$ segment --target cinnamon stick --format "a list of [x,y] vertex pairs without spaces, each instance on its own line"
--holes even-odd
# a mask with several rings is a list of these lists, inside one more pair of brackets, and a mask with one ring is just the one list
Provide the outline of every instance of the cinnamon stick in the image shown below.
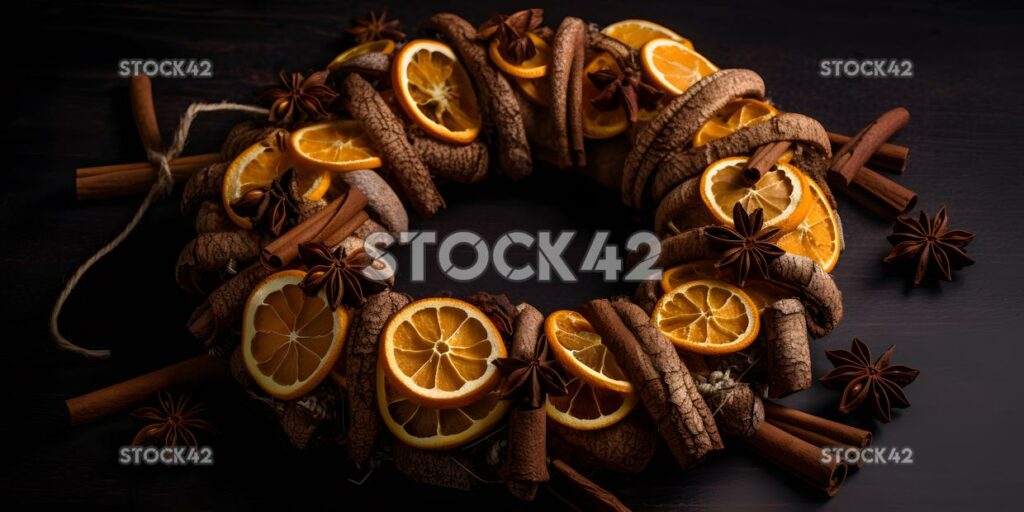
[[742,438],[747,445],[774,463],[784,468],[794,475],[830,496],[834,496],[845,479],[848,467],[833,457],[829,464],[822,464],[821,448],[789,433],[766,421],[753,436]]
[[801,411],[766,402],[765,407],[766,416],[769,420],[788,423],[788,424],[821,434],[844,444],[856,447],[867,447],[871,442],[871,432],[823,418]]
[[[156,166],[149,162],[128,163],[80,168],[76,169],[76,192],[78,200],[90,200],[126,196],[146,192],[156,180],[158,170]],[[207,153],[177,158],[170,162],[170,171],[176,183],[183,183],[200,169],[221,161],[220,153]]]
[[[574,469],[564,461],[556,459],[550,464],[556,477],[547,487],[558,498],[564,501],[570,506],[579,510],[618,512],[626,512],[630,510],[615,495],[601,487]],[[556,486],[559,491],[553,491]]]
[[767,346],[769,375],[768,380],[768,396],[772,398],[780,398],[801,390],[810,388],[812,381],[811,362],[804,307],[798,299],[781,299],[767,306],[761,315],[763,328],[764,342]]
[[779,159],[792,145],[790,141],[779,141],[760,146],[751,156],[744,171],[744,178],[751,183],[755,183],[759,180],[761,176],[771,171]]
[[[543,408],[527,409],[514,408],[509,414],[508,427],[508,446],[505,463],[501,470],[507,488],[513,495],[528,501],[534,499],[539,483],[549,480],[547,464],[546,435],[546,414]],[[510,357],[528,359],[533,357],[537,349],[537,341],[541,334],[544,317],[537,309],[527,304],[514,319],[513,339],[510,351]]]
[[840,176],[848,184],[852,183],[854,178],[866,163],[891,136],[905,126],[909,120],[909,113],[905,108],[899,107],[885,113],[868,125],[844,144],[834,155],[830,168],[831,172]]
[[[868,163],[872,166],[901,174],[905,171],[909,155],[909,147],[886,142],[879,146],[875,153],[870,156]],[[833,151],[837,151],[850,141],[852,137],[832,132],[828,132],[829,140],[832,146]]]
[[353,226],[349,222],[360,213],[367,204],[367,200],[364,194],[356,188],[350,188],[347,193],[334,199],[322,210],[311,216],[285,233],[263,248],[260,258],[265,267],[272,269],[279,269],[293,261],[298,255],[298,245],[309,241],[329,243],[333,241],[335,245],[352,233],[361,222]]
[[834,188],[850,197],[866,208],[884,218],[893,218],[912,209],[916,204],[918,197],[917,193],[886,177],[866,167],[862,167],[855,175],[852,182],[848,183],[839,174],[829,173],[829,184]]
[[220,357],[204,354],[90,393],[66,400],[71,425],[75,426],[123,412],[160,391],[174,387],[191,386],[212,381],[230,378],[227,361]]
[[[843,448],[856,448],[852,446],[838,441],[822,434],[804,429],[778,420],[768,420],[775,426],[805,441],[821,448],[832,448],[836,447]],[[863,458],[858,458],[857,467],[860,468],[865,464]]]
[[135,75],[130,78],[129,90],[133,115],[137,130],[144,147],[149,151],[158,152],[162,151],[163,145],[157,122],[150,78],[145,75]]

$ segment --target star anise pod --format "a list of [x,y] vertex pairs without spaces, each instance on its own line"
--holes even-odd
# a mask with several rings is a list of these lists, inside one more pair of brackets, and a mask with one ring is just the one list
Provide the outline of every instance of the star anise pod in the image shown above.
[[515,64],[520,64],[536,55],[536,47],[528,34],[539,28],[543,20],[543,9],[534,8],[518,11],[509,15],[499,15],[492,18],[481,25],[477,33],[477,40],[482,41],[489,41],[496,38],[499,42],[499,51],[505,59]]
[[392,20],[387,20],[387,9],[383,9],[379,17],[372,9],[366,17],[358,17],[353,20],[353,27],[347,30],[351,34],[358,43],[363,43],[376,40],[388,39],[396,41],[403,41],[407,35],[400,30],[401,25],[400,20],[396,19]]
[[177,446],[181,444],[195,447],[198,443],[195,431],[215,432],[215,428],[212,424],[199,417],[206,409],[204,405],[197,403],[190,406],[188,394],[179,395],[176,399],[170,394],[162,391],[158,396],[158,407],[148,406],[140,408],[132,413],[134,417],[151,422],[143,427],[135,436],[132,445],[141,445],[153,442],[162,442],[164,446]]
[[588,74],[588,78],[600,91],[598,95],[591,99],[591,103],[595,108],[605,111],[612,110],[620,106],[624,108],[630,121],[636,123],[640,109],[655,110],[664,92],[642,81],[641,73],[627,66],[620,74],[608,69],[602,69]]
[[819,380],[828,387],[835,389],[843,388],[839,409],[844,413],[848,413],[858,408],[868,399],[872,415],[883,422],[891,421],[892,407],[905,408],[911,405],[902,389],[916,379],[920,371],[903,365],[891,365],[890,362],[895,346],[890,346],[873,364],[869,348],[859,338],[854,338],[851,350],[826,350],[826,355],[835,368]]
[[499,330],[504,334],[510,335],[513,334],[513,324],[517,312],[515,307],[505,294],[492,294],[484,292],[479,292],[469,297],[469,302],[476,306],[488,316]]
[[308,78],[297,72],[289,73],[281,70],[280,77],[282,87],[269,89],[262,96],[263,100],[271,102],[269,117],[270,121],[284,125],[305,121],[315,121],[325,118],[329,115],[328,108],[338,95],[326,82],[330,72],[325,70],[312,73]]
[[385,285],[366,276],[362,271],[373,264],[373,260],[362,248],[347,255],[345,248],[340,246],[333,251],[323,243],[315,242],[305,242],[299,246],[299,256],[308,271],[300,286],[306,294],[312,296],[324,289],[329,305],[336,310],[343,302],[351,307],[360,307],[365,303],[367,295],[375,293],[383,289]]
[[714,226],[706,229],[705,234],[723,251],[720,258],[716,264],[716,268],[731,267],[738,284],[743,287],[753,267],[763,279],[769,277],[768,262],[783,255],[784,251],[769,241],[779,232],[778,228],[763,229],[763,210],[759,208],[749,215],[740,203],[736,203],[733,210],[734,227],[722,226]]
[[534,357],[527,359],[512,357],[500,358],[492,361],[498,368],[503,377],[499,388],[502,399],[510,399],[515,400],[525,409],[535,409],[543,405],[546,396],[565,396],[567,392],[564,381],[554,365],[554,361],[548,357],[549,348],[546,336],[542,335],[537,342]]
[[278,236],[295,225],[298,215],[299,206],[297,201],[296,184],[297,170],[290,169],[270,182],[270,188],[263,193],[261,202],[256,210],[256,214],[251,218],[253,225],[267,233]]
[[902,260],[916,261],[916,268],[913,282],[915,286],[919,285],[930,271],[948,281],[952,281],[952,272],[974,263],[965,253],[965,248],[975,238],[972,233],[961,230],[948,231],[948,217],[944,205],[933,218],[929,219],[925,212],[921,210],[918,221],[906,215],[899,217],[888,240],[894,247],[884,260],[887,264]]

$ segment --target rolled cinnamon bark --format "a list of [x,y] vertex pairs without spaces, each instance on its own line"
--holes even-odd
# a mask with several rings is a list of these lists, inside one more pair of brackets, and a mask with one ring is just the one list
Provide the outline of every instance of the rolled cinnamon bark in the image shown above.
[[[775,426],[811,444],[820,448],[857,448],[841,442],[816,432],[811,431],[777,420],[768,420]],[[859,458],[857,462],[857,467],[859,468],[865,465],[863,458]]]
[[794,409],[781,406],[768,402],[765,406],[766,415],[769,420],[782,422],[820,434],[844,444],[861,448],[870,445],[872,438],[871,432],[816,416]]
[[198,170],[189,178],[183,189],[180,207],[183,215],[190,218],[205,200],[220,200],[224,176],[229,163],[218,161]]
[[811,259],[791,254],[786,254],[769,262],[768,269],[771,282],[782,286],[794,292],[803,305],[806,313],[805,317],[809,331],[816,337],[821,337],[829,333],[843,319],[843,310],[842,295],[833,278]]
[[893,219],[910,210],[917,204],[918,194],[904,186],[866,167],[862,167],[848,184],[841,175],[830,173],[828,182],[831,187],[844,193],[869,210],[884,218]]
[[397,470],[415,482],[461,490],[471,490],[478,487],[480,483],[470,472],[474,469],[474,461],[462,450],[430,451],[415,448],[400,442],[395,442],[392,446],[391,455]]
[[[909,156],[909,149],[908,147],[886,142],[880,145],[873,155],[869,158],[867,163],[872,166],[901,174],[905,171]],[[834,153],[838,151],[852,139],[852,137],[832,132],[828,132],[828,136]]]
[[768,349],[768,397],[773,398],[781,398],[794,392],[810,388],[812,380],[810,355],[804,307],[797,299],[782,299],[771,304],[765,308],[762,314],[764,341]]
[[556,32],[552,51],[553,59],[550,70],[549,81],[552,88],[552,105],[551,109],[557,142],[558,166],[567,167],[574,165],[585,165],[582,130],[582,114],[580,110],[582,101],[582,62],[586,39],[585,23],[577,17],[565,17]]
[[867,162],[890,137],[906,125],[910,117],[909,111],[899,106],[887,112],[868,125],[844,144],[834,155],[831,162],[830,171],[840,176],[848,184],[852,183],[854,178]]
[[553,486],[564,482],[556,496],[561,499],[567,498],[561,490],[568,490],[572,498],[568,504],[580,510],[612,512],[627,512],[631,510],[623,504],[615,495],[601,487],[571,467],[564,461],[556,459],[552,461],[551,466],[554,474],[561,477],[551,482]]
[[[536,494],[538,484],[549,479],[547,464],[546,439],[546,411],[542,408],[526,410],[515,408],[509,413],[508,428],[508,448],[505,462],[501,469],[502,476],[510,493],[523,500],[532,501]],[[531,359],[535,356],[544,318],[540,311],[525,303],[514,321],[514,333],[509,355],[516,358]]]
[[765,414],[762,401],[746,383],[739,382],[730,388],[716,393],[715,399],[710,402],[717,409],[716,420],[725,435],[736,437],[747,437],[755,435],[765,420]]
[[159,152],[163,151],[163,144],[157,121],[150,77],[146,75],[135,75],[130,78],[129,90],[133,115],[138,133],[143,145],[148,151]]
[[213,291],[207,298],[195,311],[189,320],[188,329],[196,338],[203,341],[208,349],[215,345],[218,334],[240,322],[246,299],[252,290],[258,283],[272,273],[262,265],[255,263],[250,265]]
[[368,209],[373,211],[377,220],[384,225],[386,231],[395,234],[408,230],[408,215],[400,200],[388,183],[375,170],[359,170],[340,173],[336,176],[350,186],[359,189],[367,198]]
[[766,420],[753,436],[743,438],[746,444],[765,457],[829,496],[834,496],[845,479],[848,467],[834,458],[829,464],[823,464],[821,448],[805,441],[777,427]]
[[[145,193],[157,179],[158,168],[150,162],[133,163],[81,168],[76,169],[76,195],[79,200],[92,200],[126,196]],[[209,153],[177,158],[170,163],[170,170],[176,184],[185,182],[201,169],[221,161],[219,153]]]
[[429,136],[414,132],[409,134],[410,141],[422,160],[435,176],[455,183],[472,184],[481,181],[486,175],[489,163],[487,146],[482,142],[476,141],[463,145],[457,145],[443,142]]
[[298,255],[298,246],[305,242],[322,242],[330,246],[335,245],[351,234],[366,217],[353,225],[352,220],[359,215],[367,204],[366,196],[357,188],[350,188],[345,195],[335,198],[325,208],[314,214],[274,240],[262,250],[260,258],[264,265],[272,269],[279,269],[291,263]]

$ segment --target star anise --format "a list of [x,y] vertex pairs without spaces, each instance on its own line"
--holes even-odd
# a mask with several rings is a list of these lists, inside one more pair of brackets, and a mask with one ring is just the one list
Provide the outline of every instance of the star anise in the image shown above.
[[270,188],[263,193],[261,202],[251,220],[253,225],[267,233],[277,236],[294,226],[297,220],[299,207],[296,197],[297,185],[296,181],[297,171],[290,169],[271,181]]
[[483,311],[503,334],[511,335],[513,332],[513,323],[517,312],[515,307],[505,294],[492,294],[484,292],[479,292],[469,297],[469,301]]
[[543,9],[534,8],[518,11],[509,15],[499,15],[492,18],[481,25],[477,33],[477,39],[481,41],[489,41],[496,38],[499,42],[499,51],[505,59],[515,64],[520,64],[536,55],[536,47],[528,34],[539,28],[543,20]]
[[323,288],[329,304],[335,310],[343,303],[353,307],[361,307],[365,302],[366,296],[383,289],[385,285],[379,281],[371,279],[364,274],[363,270],[372,265],[373,260],[362,248],[347,255],[345,248],[340,246],[333,251],[323,243],[315,242],[305,242],[299,246],[299,256],[308,271],[300,286],[307,295],[316,295]]
[[948,218],[944,205],[933,218],[929,219],[924,211],[920,212],[919,219],[915,220],[908,216],[900,216],[897,220],[892,233],[887,239],[895,248],[883,259],[887,264],[901,260],[917,261],[913,282],[915,286],[919,285],[930,271],[948,281],[952,281],[952,272],[974,263],[965,253],[965,248],[975,238],[972,233],[961,230],[948,231]]
[[911,405],[902,389],[916,379],[920,371],[903,365],[891,365],[890,362],[895,346],[890,346],[872,365],[870,349],[860,340],[854,337],[851,350],[826,350],[826,355],[835,367],[831,372],[819,379],[822,383],[833,389],[843,388],[839,409],[844,413],[848,413],[858,408],[870,397],[869,405],[872,415],[883,422],[891,421],[893,407],[904,408]]
[[132,445],[141,445],[154,442],[162,442],[164,446],[177,446],[181,444],[195,447],[198,443],[195,431],[215,432],[215,428],[211,423],[198,417],[207,409],[204,405],[197,403],[190,406],[188,394],[179,395],[176,399],[169,393],[161,392],[158,396],[158,407],[148,406],[140,408],[132,413],[134,417],[151,422],[143,427],[135,436]]
[[545,336],[541,335],[537,342],[534,357],[527,359],[513,357],[501,358],[492,361],[498,368],[503,377],[500,386],[501,398],[515,400],[525,409],[535,409],[543,405],[547,395],[558,396],[565,396],[567,392],[564,381],[554,365],[554,361],[548,357],[549,346]]
[[597,109],[607,111],[623,106],[631,123],[637,121],[640,109],[655,110],[664,92],[642,81],[642,73],[626,66],[620,74],[608,69],[602,69],[588,74],[588,78],[600,91],[598,95],[591,99],[591,104]]
[[387,20],[387,9],[383,9],[379,17],[372,9],[367,17],[358,17],[353,20],[353,27],[347,30],[351,34],[358,43],[363,43],[376,40],[388,39],[396,41],[403,41],[407,35],[400,30],[401,23],[399,19]]
[[262,96],[263,100],[271,102],[269,118],[272,122],[285,125],[303,121],[315,121],[325,118],[329,115],[328,108],[338,95],[326,82],[329,75],[329,71],[320,71],[312,73],[308,78],[297,72],[289,73],[281,70],[280,77],[282,87],[269,89]]
[[716,264],[716,268],[730,267],[739,285],[744,285],[753,267],[762,278],[769,278],[768,262],[783,255],[784,251],[769,241],[779,232],[778,228],[763,229],[763,210],[759,208],[749,215],[740,203],[736,203],[733,210],[734,227],[722,226],[714,226],[706,229],[705,234],[723,251],[719,260]]

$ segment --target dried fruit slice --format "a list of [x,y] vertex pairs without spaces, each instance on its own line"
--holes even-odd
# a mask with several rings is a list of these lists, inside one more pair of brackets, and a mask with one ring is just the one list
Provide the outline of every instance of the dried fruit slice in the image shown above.
[[656,38],[646,43],[641,50],[641,59],[645,71],[657,84],[673,95],[681,95],[688,88],[706,76],[718,71],[717,67],[701,55],[685,45],[672,39],[664,38]]
[[574,376],[566,385],[567,395],[558,397],[548,396],[545,405],[545,410],[548,417],[557,423],[576,430],[597,430],[613,425],[628,415],[637,403],[636,393],[622,393],[593,387],[584,380]]
[[357,45],[344,51],[339,54],[328,64],[327,69],[332,72],[340,68],[342,64],[356,57],[371,53],[383,53],[387,55],[392,54],[395,48],[394,41],[387,39],[371,41]]
[[501,50],[501,44],[498,38],[493,39],[489,47],[489,54],[492,61],[502,71],[512,76],[527,79],[533,79],[546,76],[548,67],[551,62],[551,48],[543,39],[533,33],[527,33],[537,51],[534,56],[518,64],[508,60]]
[[433,136],[450,142],[465,143],[473,141],[479,134],[481,119],[477,104],[477,98],[470,78],[450,47],[438,41],[421,39],[408,42],[395,57],[392,69],[392,83],[399,103],[407,114],[421,127]]
[[627,114],[622,106],[617,106],[611,110],[601,110],[593,105],[592,100],[600,94],[600,91],[587,76],[601,70],[608,70],[616,74],[621,73],[621,69],[613,57],[607,53],[601,53],[592,59],[584,68],[584,78],[582,82],[583,120],[583,131],[585,137],[593,139],[603,139],[613,137],[625,131],[628,126]]
[[472,403],[494,388],[500,375],[492,361],[506,356],[506,347],[499,332],[487,315],[474,306],[461,300],[446,298],[428,298],[409,303],[392,317],[381,334],[381,350],[390,382],[403,396],[420,405],[435,408],[456,408]]
[[288,270],[273,274],[257,285],[249,297],[243,314],[242,355],[247,371],[261,388],[274,397],[286,400],[305,395],[329,375],[337,360],[345,340],[350,319],[346,308],[333,309],[329,307],[324,290],[313,296],[306,296],[299,286],[306,273],[298,270]]
[[[673,267],[663,272],[661,284],[663,294],[677,287],[690,281],[711,279],[716,280],[727,281],[728,276],[715,266],[715,262],[711,260],[704,260],[684,264]],[[771,284],[763,280],[753,279],[748,279],[742,288],[753,301],[758,311],[761,312],[767,306],[780,299],[789,297],[793,294],[787,292],[780,287]]]
[[697,147],[732,134],[740,128],[753,125],[771,118],[778,114],[778,110],[768,102],[750,98],[741,98],[730,102],[716,112],[701,128],[693,137],[693,146]]
[[659,330],[678,347],[693,352],[710,355],[730,353],[746,348],[757,336],[760,324],[759,315],[752,299],[740,288],[725,282],[714,280],[697,280],[684,283],[663,295],[654,308],[652,320]]
[[513,78],[519,89],[529,100],[542,106],[549,107],[551,104],[551,86],[547,76],[535,79]]
[[779,227],[784,233],[794,229],[804,220],[813,202],[806,176],[794,166],[779,161],[770,172],[763,174],[752,186],[743,175],[748,157],[729,157],[715,162],[706,168],[700,179],[700,189],[701,199],[718,221],[731,226],[733,206],[738,202],[749,212],[759,208],[764,210],[764,227]]
[[[225,172],[222,187],[222,203],[230,219],[240,227],[248,229],[253,227],[249,219],[235,211],[234,206],[246,193],[256,189],[268,189],[273,180],[286,171],[292,164],[291,158],[284,151],[277,140],[265,140],[251,146],[238,155],[231,163]],[[303,197],[311,201],[319,200],[327,193],[331,184],[331,174],[322,171],[297,169],[299,190],[304,190]]]
[[806,216],[797,228],[783,235],[776,241],[776,245],[789,253],[808,257],[818,263],[825,272],[829,272],[835,267],[840,255],[842,234],[838,218],[821,188],[812,180],[808,179],[812,200],[812,204]]
[[601,338],[582,315],[574,311],[560,310],[549,315],[545,321],[545,334],[550,343],[556,360],[571,374],[582,379],[594,387],[621,393],[632,393],[633,387],[618,365],[614,357],[601,342]]
[[656,23],[640,19],[626,19],[607,26],[600,32],[638,50],[646,43],[657,38],[668,38],[679,42],[692,49],[693,45],[690,41],[668,28]]
[[393,434],[404,443],[417,448],[434,450],[454,448],[474,440],[494,427],[505,415],[512,403],[508,400],[501,400],[499,391],[494,389],[475,402],[460,408],[446,409],[431,408],[419,405],[409,400],[397,392],[388,382],[386,375],[386,368],[381,360],[376,373],[377,403],[384,423]]
[[289,141],[290,152],[297,164],[305,168],[323,171],[346,171],[379,168],[383,164],[372,146],[371,141],[359,121],[349,120],[342,120],[307,126],[293,132]]

